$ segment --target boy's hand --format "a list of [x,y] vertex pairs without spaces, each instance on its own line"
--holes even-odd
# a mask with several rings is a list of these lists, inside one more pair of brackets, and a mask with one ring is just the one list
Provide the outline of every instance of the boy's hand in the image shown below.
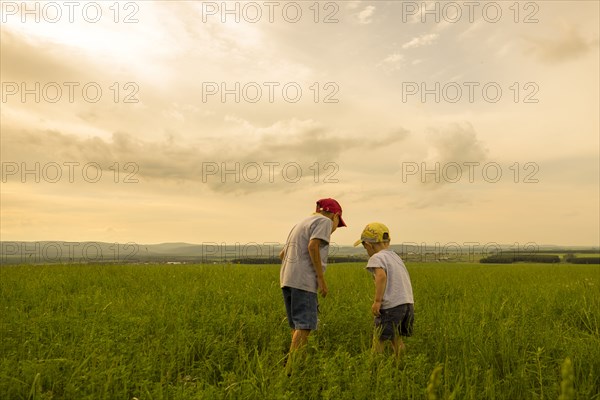
[[375,301],[372,305],[372,311],[375,316],[380,316],[380,314],[381,302]]
[[328,292],[328,288],[324,278],[316,280],[318,281],[318,291],[321,295],[322,297],[326,297],[326,296]]

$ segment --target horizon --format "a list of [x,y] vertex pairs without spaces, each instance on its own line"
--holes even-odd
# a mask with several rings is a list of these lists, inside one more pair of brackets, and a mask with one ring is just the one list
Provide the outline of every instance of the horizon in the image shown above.
[[[504,247],[515,247],[517,244],[519,249],[526,248],[527,245],[536,246],[540,248],[552,247],[560,249],[578,248],[595,249],[600,249],[600,245],[572,244],[558,244],[529,242],[525,243],[493,242],[472,242],[458,243],[453,241],[444,243],[440,242],[417,242],[405,241],[396,243],[392,241],[389,246],[410,246],[445,247],[450,248],[454,247],[467,248],[478,248],[491,245],[496,245]],[[9,240],[1,239],[0,243],[17,243],[21,242],[28,243],[98,243],[124,245],[133,244],[141,246],[182,245],[198,246],[215,244],[229,246],[252,245],[267,246],[272,245],[275,247],[282,245],[286,245],[284,241],[270,241],[258,242],[254,241],[242,242],[228,242],[206,241],[196,243],[188,242],[172,242],[144,243],[132,241],[122,242],[115,242],[95,240],[81,240],[77,241],[55,240]],[[343,244],[332,240],[329,244],[344,247],[348,247],[362,250],[361,246],[353,246],[353,244]]]
[[[0,246],[1,264],[12,265],[16,264],[95,263],[146,263],[150,262],[167,263],[233,263],[255,264],[259,263],[280,264],[278,253],[285,244],[280,242],[260,243],[219,243],[215,242],[146,244],[130,242],[125,244],[105,242],[75,242],[43,241],[27,242],[1,241]],[[596,255],[600,255],[600,246],[570,246],[540,245],[533,243],[521,245],[517,243],[509,244],[488,243],[484,244],[468,243],[462,245],[455,243],[445,244],[408,243],[392,243],[388,249],[401,256],[404,261],[409,263],[436,262],[496,263],[507,259],[530,262],[557,263],[563,262],[598,263]],[[329,247],[328,256],[328,263],[365,261],[370,258],[361,246],[351,246],[332,242]]]

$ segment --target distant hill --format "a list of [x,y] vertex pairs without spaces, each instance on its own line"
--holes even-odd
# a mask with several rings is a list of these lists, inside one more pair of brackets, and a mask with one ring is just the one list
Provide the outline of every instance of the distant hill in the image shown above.
[[[41,241],[0,241],[0,259],[3,264],[32,264],[81,262],[86,263],[100,263],[181,262],[208,263],[213,262],[247,262],[257,263],[261,261],[278,262],[278,255],[283,244],[253,243],[227,245],[223,243],[209,242],[194,244],[180,242],[172,243],[151,244],[91,242]],[[513,245],[501,245],[491,244],[486,247],[469,245],[447,244],[421,244],[407,243],[390,245],[391,249],[399,254],[407,261],[477,261],[481,258],[497,253],[510,254],[523,252],[545,254],[565,254],[569,253],[592,254],[600,254],[599,247],[545,245],[525,248],[518,248]],[[330,262],[337,262],[368,259],[363,247],[341,246],[331,243],[329,255]]]

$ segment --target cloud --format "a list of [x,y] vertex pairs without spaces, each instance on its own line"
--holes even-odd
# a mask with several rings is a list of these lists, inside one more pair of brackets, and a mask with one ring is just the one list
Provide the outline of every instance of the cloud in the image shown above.
[[417,210],[448,207],[452,207],[454,209],[458,207],[471,205],[472,201],[468,196],[460,192],[453,190],[447,187],[436,186],[441,189],[432,193],[428,193],[425,195],[416,194],[412,199],[407,202],[405,208],[410,209],[415,209]]
[[382,67],[388,71],[392,71],[399,70],[403,63],[405,57],[399,53],[393,53],[388,56],[379,63],[378,62],[377,67]]
[[359,7],[362,2],[363,1],[357,0],[350,0],[350,1],[343,2],[347,8],[348,9],[353,10]]
[[457,35],[458,38],[462,40],[475,36],[478,32],[480,30],[484,27],[484,21],[481,19],[477,20],[476,20],[472,23],[468,24],[466,29],[465,29]]
[[[160,141],[145,140],[124,132],[115,132],[110,140],[97,137],[84,138],[55,131],[21,131],[8,129],[2,136],[2,160],[20,165],[24,162],[30,169],[34,164],[76,162],[81,166],[94,162],[107,171],[117,162],[123,165],[128,162],[135,164],[138,169],[136,176],[145,182],[154,182],[159,190],[161,183],[173,184],[190,183],[204,184],[213,192],[250,193],[265,190],[300,190],[304,183],[312,182],[313,173],[310,168],[318,162],[321,167],[328,162],[335,163],[343,153],[351,149],[377,149],[402,140],[406,137],[407,131],[400,129],[389,135],[376,135],[366,143],[362,137],[346,137],[312,120],[291,120],[279,121],[267,127],[257,127],[246,121],[232,118],[229,123],[241,125],[243,134],[236,136],[228,135],[227,140],[208,140],[192,145],[172,135]],[[263,175],[258,185],[250,179],[237,182],[232,174],[223,182],[220,175],[223,169],[246,171],[254,177],[258,171],[258,165]],[[287,165],[290,173],[302,170],[302,180],[292,187],[288,180],[280,179],[270,184],[268,173],[282,174]],[[216,168],[218,174],[212,175],[202,176]],[[9,176],[9,180],[19,180],[20,175]]]
[[405,49],[416,48],[433,44],[437,39],[440,36],[437,34],[426,34],[418,37],[415,37],[411,40],[402,45],[402,48]]
[[3,82],[10,79],[23,80],[27,79],[37,81],[64,81],[80,79],[92,75],[88,71],[94,67],[85,61],[79,61],[76,65],[66,62],[63,56],[54,48],[38,44],[25,38],[20,35],[2,27],[1,30],[2,34],[0,66]]
[[374,6],[366,6],[361,12],[357,14],[358,19],[360,24],[370,24],[372,21],[372,17],[375,11],[376,7]]
[[488,149],[484,146],[483,142],[478,139],[476,131],[470,123],[454,124],[444,130],[433,130],[429,135],[430,148],[429,159],[444,162],[484,161],[487,157]]
[[598,39],[592,40],[583,38],[574,25],[564,25],[558,38],[546,38],[524,37],[529,45],[526,52],[537,59],[541,62],[549,64],[555,64],[579,58],[583,56],[598,46]]
[[[485,147],[484,143],[477,138],[477,134],[471,124],[466,123],[464,124],[454,124],[443,130],[432,130],[429,134],[427,139],[429,144],[427,157],[421,162],[415,161],[419,166],[422,173],[423,167],[423,162],[426,170],[443,170],[446,166],[454,171],[456,167],[449,167],[457,164],[467,174],[469,170],[468,164],[463,163],[481,163],[487,159],[489,150]],[[448,183],[445,179],[440,179],[437,183],[434,174],[426,174],[421,176],[422,188],[427,189],[438,189]]]

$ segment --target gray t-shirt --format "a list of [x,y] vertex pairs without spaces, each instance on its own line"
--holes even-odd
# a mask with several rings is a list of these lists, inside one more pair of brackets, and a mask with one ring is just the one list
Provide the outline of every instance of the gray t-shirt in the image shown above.
[[394,252],[388,249],[380,251],[369,258],[366,268],[374,275],[375,268],[382,268],[386,273],[387,277],[387,281],[381,306],[382,309],[388,309],[403,304],[414,304],[412,287],[409,274],[401,258]]
[[314,214],[303,220],[293,227],[287,239],[285,247],[285,255],[281,265],[280,276],[280,287],[286,286],[317,293],[317,276],[311,261],[308,249],[308,244],[311,239],[321,239],[320,253],[323,272],[325,272],[332,226],[332,221],[328,218],[320,214]]

